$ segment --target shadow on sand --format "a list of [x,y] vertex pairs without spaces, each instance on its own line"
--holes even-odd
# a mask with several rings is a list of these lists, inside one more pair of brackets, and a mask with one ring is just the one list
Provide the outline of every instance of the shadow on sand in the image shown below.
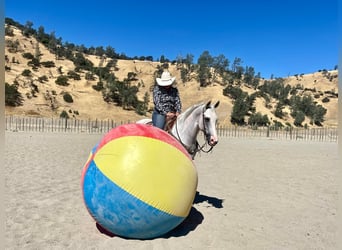
[[[197,228],[197,226],[201,224],[204,218],[204,217],[201,212],[199,212],[196,208],[192,207],[189,214],[185,220],[178,226],[163,236],[162,238],[177,237],[184,236],[193,231]],[[195,198],[193,204],[197,204],[199,203],[206,202],[216,208],[223,208],[223,199],[221,199],[200,194],[199,192],[196,192]]]
[[217,197],[212,197],[200,194],[199,192],[196,192],[196,195],[193,203],[196,204],[204,202],[206,202],[216,208],[223,208],[223,204],[222,206],[224,200],[223,199],[215,198]]
[[[201,212],[200,212],[195,208],[193,207],[192,206],[188,216],[184,219],[184,221],[175,228],[169,232],[157,238],[162,238],[179,237],[184,236],[195,230],[197,226],[201,224],[204,218]],[[219,199],[215,197],[212,197],[200,194],[199,192],[196,192],[196,195],[193,204],[197,204],[199,203],[206,202],[212,206],[216,208],[223,208],[223,199]],[[115,237],[116,235],[103,228],[102,226],[97,223],[96,222],[96,226],[99,231],[103,234],[107,235],[109,237]]]

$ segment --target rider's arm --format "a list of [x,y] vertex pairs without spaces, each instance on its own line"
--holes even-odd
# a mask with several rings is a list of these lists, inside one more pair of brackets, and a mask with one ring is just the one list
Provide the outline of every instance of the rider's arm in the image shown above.
[[176,113],[180,114],[181,112],[182,106],[180,98],[178,89],[174,89],[176,90],[175,107]]

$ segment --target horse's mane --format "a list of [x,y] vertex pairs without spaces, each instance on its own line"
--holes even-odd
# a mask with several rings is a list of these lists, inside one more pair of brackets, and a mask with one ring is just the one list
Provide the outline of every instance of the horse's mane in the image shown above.
[[180,122],[184,122],[182,121],[186,120],[187,117],[197,108],[204,105],[204,103],[199,103],[197,104],[196,104],[190,107],[180,114],[178,118]]

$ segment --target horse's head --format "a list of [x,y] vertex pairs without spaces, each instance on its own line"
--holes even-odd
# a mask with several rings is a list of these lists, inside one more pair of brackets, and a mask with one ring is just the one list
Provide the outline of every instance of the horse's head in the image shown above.
[[210,100],[209,102],[207,102],[205,106],[204,106],[202,119],[203,121],[201,125],[200,123],[200,128],[204,133],[207,141],[210,146],[215,146],[218,142],[218,138],[216,128],[217,119],[217,115],[215,109],[216,108],[218,107],[220,102],[219,101],[214,105],[211,104]]

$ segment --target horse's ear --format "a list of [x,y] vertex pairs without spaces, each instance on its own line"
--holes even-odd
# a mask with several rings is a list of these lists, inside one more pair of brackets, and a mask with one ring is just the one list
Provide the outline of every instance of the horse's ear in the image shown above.
[[211,101],[208,101],[205,107],[207,109],[209,109],[211,106]]
[[217,101],[215,105],[214,104],[214,108],[217,108],[219,106],[220,102],[221,101]]

